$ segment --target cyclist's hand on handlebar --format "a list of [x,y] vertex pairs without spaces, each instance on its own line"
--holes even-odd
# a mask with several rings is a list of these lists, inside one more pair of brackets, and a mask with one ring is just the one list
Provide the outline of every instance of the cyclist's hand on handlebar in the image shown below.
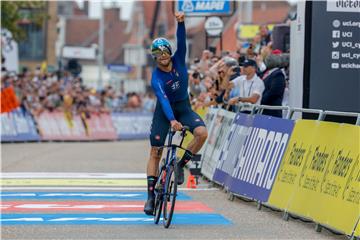
[[169,123],[171,123],[171,128],[176,131],[181,131],[183,127],[181,123],[175,120],[173,120]]

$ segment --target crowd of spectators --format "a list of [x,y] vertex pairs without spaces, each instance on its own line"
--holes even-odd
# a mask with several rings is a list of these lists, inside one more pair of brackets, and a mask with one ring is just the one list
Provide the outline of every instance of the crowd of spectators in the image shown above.
[[153,94],[141,94],[133,92],[125,94],[115,90],[110,86],[106,86],[103,90],[98,90],[85,86],[81,77],[77,77],[66,71],[62,72],[61,77],[59,72],[53,73],[42,73],[39,67],[33,72],[25,71],[21,74],[10,73],[2,70],[1,88],[12,86],[20,103],[22,108],[36,117],[44,111],[54,111],[59,110],[74,114],[80,114],[82,113],[86,115],[114,112],[126,112],[143,111],[152,112],[155,107],[155,98]]
[[[272,48],[272,36],[266,25],[259,27],[258,33],[251,41],[240,44],[235,52],[223,51],[220,56],[209,50],[204,50],[201,57],[192,60],[189,69],[189,91],[192,103],[194,108],[214,106],[219,105],[231,111],[238,111],[238,102],[276,106],[286,105],[288,85],[288,54]],[[85,114],[87,116],[94,114],[114,112],[134,111],[153,112],[155,108],[156,98],[152,92],[141,94],[133,92],[125,94],[108,86],[101,90],[88,87],[83,84],[82,78],[67,71],[52,73],[42,72],[39,66],[34,72],[25,71],[21,74],[13,74],[2,71],[1,87],[13,86],[16,95],[21,103],[21,107],[36,116],[45,111],[50,111],[60,110],[69,113]],[[265,110],[264,114],[280,117],[282,116],[282,110]],[[245,107],[244,112],[250,112]]]
[[[286,105],[288,90],[288,80],[289,54],[273,48],[271,33],[265,25],[260,27],[257,35],[249,42],[243,42],[235,52],[223,51],[219,57],[209,50],[204,50],[201,57],[193,60],[188,72],[189,74],[189,87],[191,98],[194,108],[205,107],[219,105],[232,111],[238,111],[238,102],[276,106]],[[282,117],[282,110],[264,110],[263,114],[279,117]],[[240,109],[249,113],[249,109]]]

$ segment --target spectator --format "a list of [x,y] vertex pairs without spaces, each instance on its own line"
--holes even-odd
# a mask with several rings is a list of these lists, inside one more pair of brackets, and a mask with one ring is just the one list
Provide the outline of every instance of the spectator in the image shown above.
[[205,87],[203,82],[204,81],[200,80],[200,73],[196,71],[195,71],[191,74],[189,74],[189,79],[190,95],[193,97],[198,97],[200,94],[201,93],[206,91],[206,87]]
[[266,25],[261,25],[259,28],[259,33],[261,38],[260,42],[261,46],[265,46],[268,45],[268,44],[271,40],[271,34],[269,32],[268,26]]
[[[279,106],[283,105],[282,104],[285,87],[285,77],[282,71],[279,67],[281,64],[281,56],[279,55],[270,54],[265,60],[264,62],[267,68],[266,72],[265,72],[263,77],[265,88],[261,102],[262,105]],[[264,115],[268,115],[276,117],[282,117],[282,110],[264,110],[263,113]]]
[[153,92],[150,92],[146,94],[144,99],[143,102],[143,110],[146,112],[154,112],[156,104],[156,100],[155,96]]
[[254,36],[252,43],[253,51],[257,56],[260,52],[261,46],[261,36],[260,34],[256,34],[255,37]]
[[[250,59],[245,61],[243,64],[243,69],[244,75],[236,78],[231,82],[230,87],[239,89],[240,95],[239,97],[234,97],[229,100],[229,105],[234,105],[239,102],[249,103],[256,104],[260,104],[263,91],[265,87],[263,81],[258,77],[256,73],[257,69],[257,63],[253,60]],[[251,109],[246,109],[242,111],[249,114]]]

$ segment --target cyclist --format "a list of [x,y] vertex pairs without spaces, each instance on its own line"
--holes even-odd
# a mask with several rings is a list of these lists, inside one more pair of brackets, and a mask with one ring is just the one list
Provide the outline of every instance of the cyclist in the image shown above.
[[153,215],[154,205],[154,189],[157,179],[158,171],[158,167],[162,151],[159,147],[163,146],[170,126],[177,131],[181,130],[184,125],[189,126],[190,130],[194,136],[183,156],[178,163],[178,185],[184,183],[184,167],[201,148],[207,137],[207,131],[204,123],[200,116],[192,111],[189,99],[188,90],[188,75],[185,61],[186,49],[186,33],[184,21],[185,17],[183,12],[175,13],[175,17],[178,23],[176,37],[177,35],[177,50],[172,57],[172,48],[168,40],[164,38],[158,38],[153,41],[151,47],[151,54],[157,65],[152,74],[151,84],[157,98],[157,102],[152,122],[150,137],[151,148],[150,157],[147,168],[148,199],[144,207],[144,212],[148,215]]

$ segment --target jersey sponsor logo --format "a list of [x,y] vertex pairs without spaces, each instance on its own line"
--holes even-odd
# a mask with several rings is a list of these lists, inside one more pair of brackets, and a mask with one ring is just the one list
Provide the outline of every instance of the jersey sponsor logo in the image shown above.
[[174,82],[171,86],[172,90],[175,91],[180,88],[180,83],[181,82],[178,81]]

